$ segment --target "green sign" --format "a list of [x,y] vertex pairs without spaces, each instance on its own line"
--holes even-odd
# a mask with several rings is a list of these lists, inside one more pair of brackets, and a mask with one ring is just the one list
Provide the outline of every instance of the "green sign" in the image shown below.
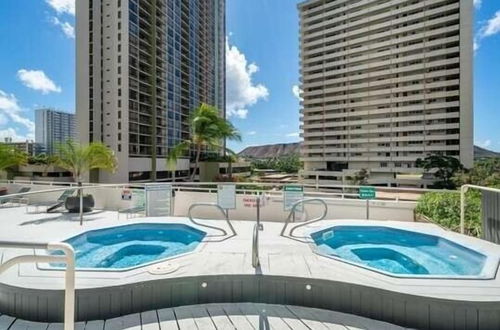
[[374,187],[360,187],[359,190],[359,198],[362,199],[366,200],[375,199],[376,193],[376,191]]
[[[304,191],[303,186],[295,185],[285,185],[283,188],[283,194],[284,210],[287,211],[291,210],[293,204],[300,200],[304,199]],[[303,210],[303,205],[299,205],[297,208],[297,211],[302,212]]]

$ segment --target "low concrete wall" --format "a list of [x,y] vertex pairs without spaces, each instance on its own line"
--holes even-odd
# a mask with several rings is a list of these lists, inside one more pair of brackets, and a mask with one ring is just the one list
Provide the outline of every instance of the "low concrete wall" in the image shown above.
[[[196,304],[244,302],[283,304],[319,308],[348,313],[388,322],[411,328],[444,330],[467,329],[500,329],[500,304],[496,302],[468,302],[439,299],[392,292],[376,288],[340,282],[289,277],[254,275],[217,275],[158,280],[105,288],[77,290],[76,294],[77,300],[76,308],[77,320],[87,320],[104,319],[162,308]],[[10,287],[0,284],[0,313],[11,315],[22,319],[47,322],[58,322],[63,320],[63,291],[37,290]],[[206,283],[205,289],[201,283]]]
[[[370,219],[379,220],[414,221],[413,211],[416,206],[416,202],[377,200],[372,200],[370,204]],[[325,193],[317,195],[309,192],[304,195],[308,198],[321,197],[328,203],[328,219],[366,219],[366,201],[353,199],[325,198]],[[107,188],[85,188],[85,194],[93,194],[95,201],[95,208],[98,209],[115,211],[132,207],[135,201],[133,196],[131,200],[121,200],[122,188]],[[217,192],[176,191],[173,200],[173,216],[187,216],[190,205],[199,202],[217,203]],[[270,192],[261,208],[261,221],[276,221],[280,222],[285,220],[290,212],[284,210],[281,192]],[[229,211],[230,219],[239,220],[256,220],[255,195],[237,194],[236,203],[237,209]],[[218,209],[207,207],[202,207],[193,211],[193,216],[202,218],[221,219],[224,218]],[[61,191],[27,196],[32,203],[42,201],[54,201],[63,193]],[[306,204],[304,218],[310,219],[322,213],[322,207],[318,204]],[[60,186],[53,186],[32,184],[30,192],[64,187]],[[10,193],[16,193],[22,185],[7,185]],[[301,214],[297,212],[297,219],[300,220]]]
[[[410,221],[414,221],[413,211],[416,205],[416,202],[386,201],[374,200],[370,202],[370,219],[383,220]],[[327,219],[366,219],[366,202],[361,200],[332,198],[326,198],[328,209]],[[175,216],[186,216],[190,205],[197,202],[217,202],[217,193],[212,193],[180,191],[176,193],[174,213]],[[266,200],[261,208],[261,220],[266,221],[284,221],[288,215],[290,211],[284,211],[283,202],[280,192]],[[256,196],[237,194],[236,203],[237,209],[229,211],[230,219],[239,220],[256,220],[256,208],[252,202]],[[218,219],[222,218],[221,212],[216,209],[208,207],[203,207],[194,211],[193,216],[200,217]],[[322,214],[322,206],[318,204],[308,204],[305,208],[306,212],[306,218],[309,219]],[[315,198],[314,193],[308,193],[305,198]],[[300,213],[297,213],[297,219],[300,219]],[[323,194],[320,198],[324,198]]]

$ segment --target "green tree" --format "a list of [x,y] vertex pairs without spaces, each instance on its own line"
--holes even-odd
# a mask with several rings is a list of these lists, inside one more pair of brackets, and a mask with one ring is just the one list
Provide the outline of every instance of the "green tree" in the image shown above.
[[281,172],[290,173],[298,173],[298,172],[302,167],[302,163],[299,156],[300,155],[294,154],[288,156],[279,158],[276,160],[275,169]]
[[191,136],[189,140],[182,141],[171,150],[167,158],[167,165],[170,170],[175,170],[176,160],[186,154],[191,148],[195,148],[195,167],[189,178],[193,181],[199,166],[200,159],[203,149],[220,151],[226,149],[222,143],[226,140],[232,140],[241,141],[241,136],[238,130],[227,120],[221,117],[217,108],[206,104],[202,104],[193,112],[190,118]]
[[456,173],[464,169],[463,165],[460,162],[457,158],[450,156],[436,154],[434,155],[430,155],[423,159],[419,158],[416,162],[416,166],[424,169],[429,172],[434,170],[434,177],[439,180],[435,184],[435,188],[455,189],[456,185],[452,179]]
[[494,187],[500,187],[500,158],[490,158],[488,159],[483,159],[476,161],[473,168],[468,170],[467,169],[463,169],[455,174],[453,178],[454,183],[458,186],[465,184],[471,184],[483,186]]
[[4,144],[0,144],[0,170],[8,170],[15,166],[23,165],[26,164],[28,159],[27,154],[21,151],[15,147],[10,145]]
[[[439,225],[453,231],[460,232],[460,194],[453,192],[427,192],[419,200],[415,212],[418,214],[424,215]],[[480,237],[482,228],[481,213],[481,192],[473,190],[466,193],[465,224],[465,232],[469,235]]]
[[362,169],[358,171],[357,171],[354,176],[346,176],[347,180],[349,180],[352,185],[366,185],[368,181],[369,175],[368,171],[366,169]]
[[57,146],[58,155],[57,160],[57,165],[71,172],[75,181],[81,186],[82,177],[90,171],[94,169],[100,169],[114,172],[117,167],[117,161],[113,151],[108,147],[102,143],[98,142],[93,142],[87,145],[83,145],[71,140],[69,140]]

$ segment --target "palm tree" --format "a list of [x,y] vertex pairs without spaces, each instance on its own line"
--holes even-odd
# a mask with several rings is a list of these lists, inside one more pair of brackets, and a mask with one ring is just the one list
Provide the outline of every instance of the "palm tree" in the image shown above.
[[195,167],[189,179],[193,182],[199,165],[200,157],[203,149],[214,150],[227,150],[223,143],[226,139],[240,141],[241,136],[238,130],[226,119],[221,117],[217,108],[206,104],[201,104],[193,113],[190,118],[191,134],[191,138],[181,142],[172,149],[167,158],[167,165],[169,169],[175,168],[176,161],[192,147],[195,149]]
[[28,159],[27,154],[21,151],[15,147],[5,144],[0,144],[0,171],[6,170],[14,166],[22,165],[26,164]]
[[108,147],[102,143],[98,142],[93,142],[87,145],[82,145],[71,140],[69,140],[57,146],[58,157],[57,158],[57,165],[71,172],[75,181],[81,186],[82,176],[94,169],[100,169],[115,172],[117,165],[117,161],[113,151]]

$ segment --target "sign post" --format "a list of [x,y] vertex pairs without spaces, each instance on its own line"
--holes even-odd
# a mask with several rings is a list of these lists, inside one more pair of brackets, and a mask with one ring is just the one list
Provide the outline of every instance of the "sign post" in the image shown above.
[[145,185],[146,205],[146,216],[154,217],[161,216],[171,216],[172,188],[172,184],[162,184],[160,185]]
[[[299,201],[304,199],[304,190],[303,186],[295,185],[285,185],[283,188],[283,196],[284,210],[286,211],[290,211],[295,203]],[[301,206],[296,210],[302,213],[303,209],[303,205],[299,205]]]
[[236,209],[236,185],[232,184],[219,184],[217,192],[217,204],[224,209],[226,214],[226,218],[229,218],[229,209]]
[[375,199],[376,194],[375,187],[361,186],[359,189],[359,198],[363,200],[366,200],[366,220],[369,220],[370,217],[369,214],[370,199]]

